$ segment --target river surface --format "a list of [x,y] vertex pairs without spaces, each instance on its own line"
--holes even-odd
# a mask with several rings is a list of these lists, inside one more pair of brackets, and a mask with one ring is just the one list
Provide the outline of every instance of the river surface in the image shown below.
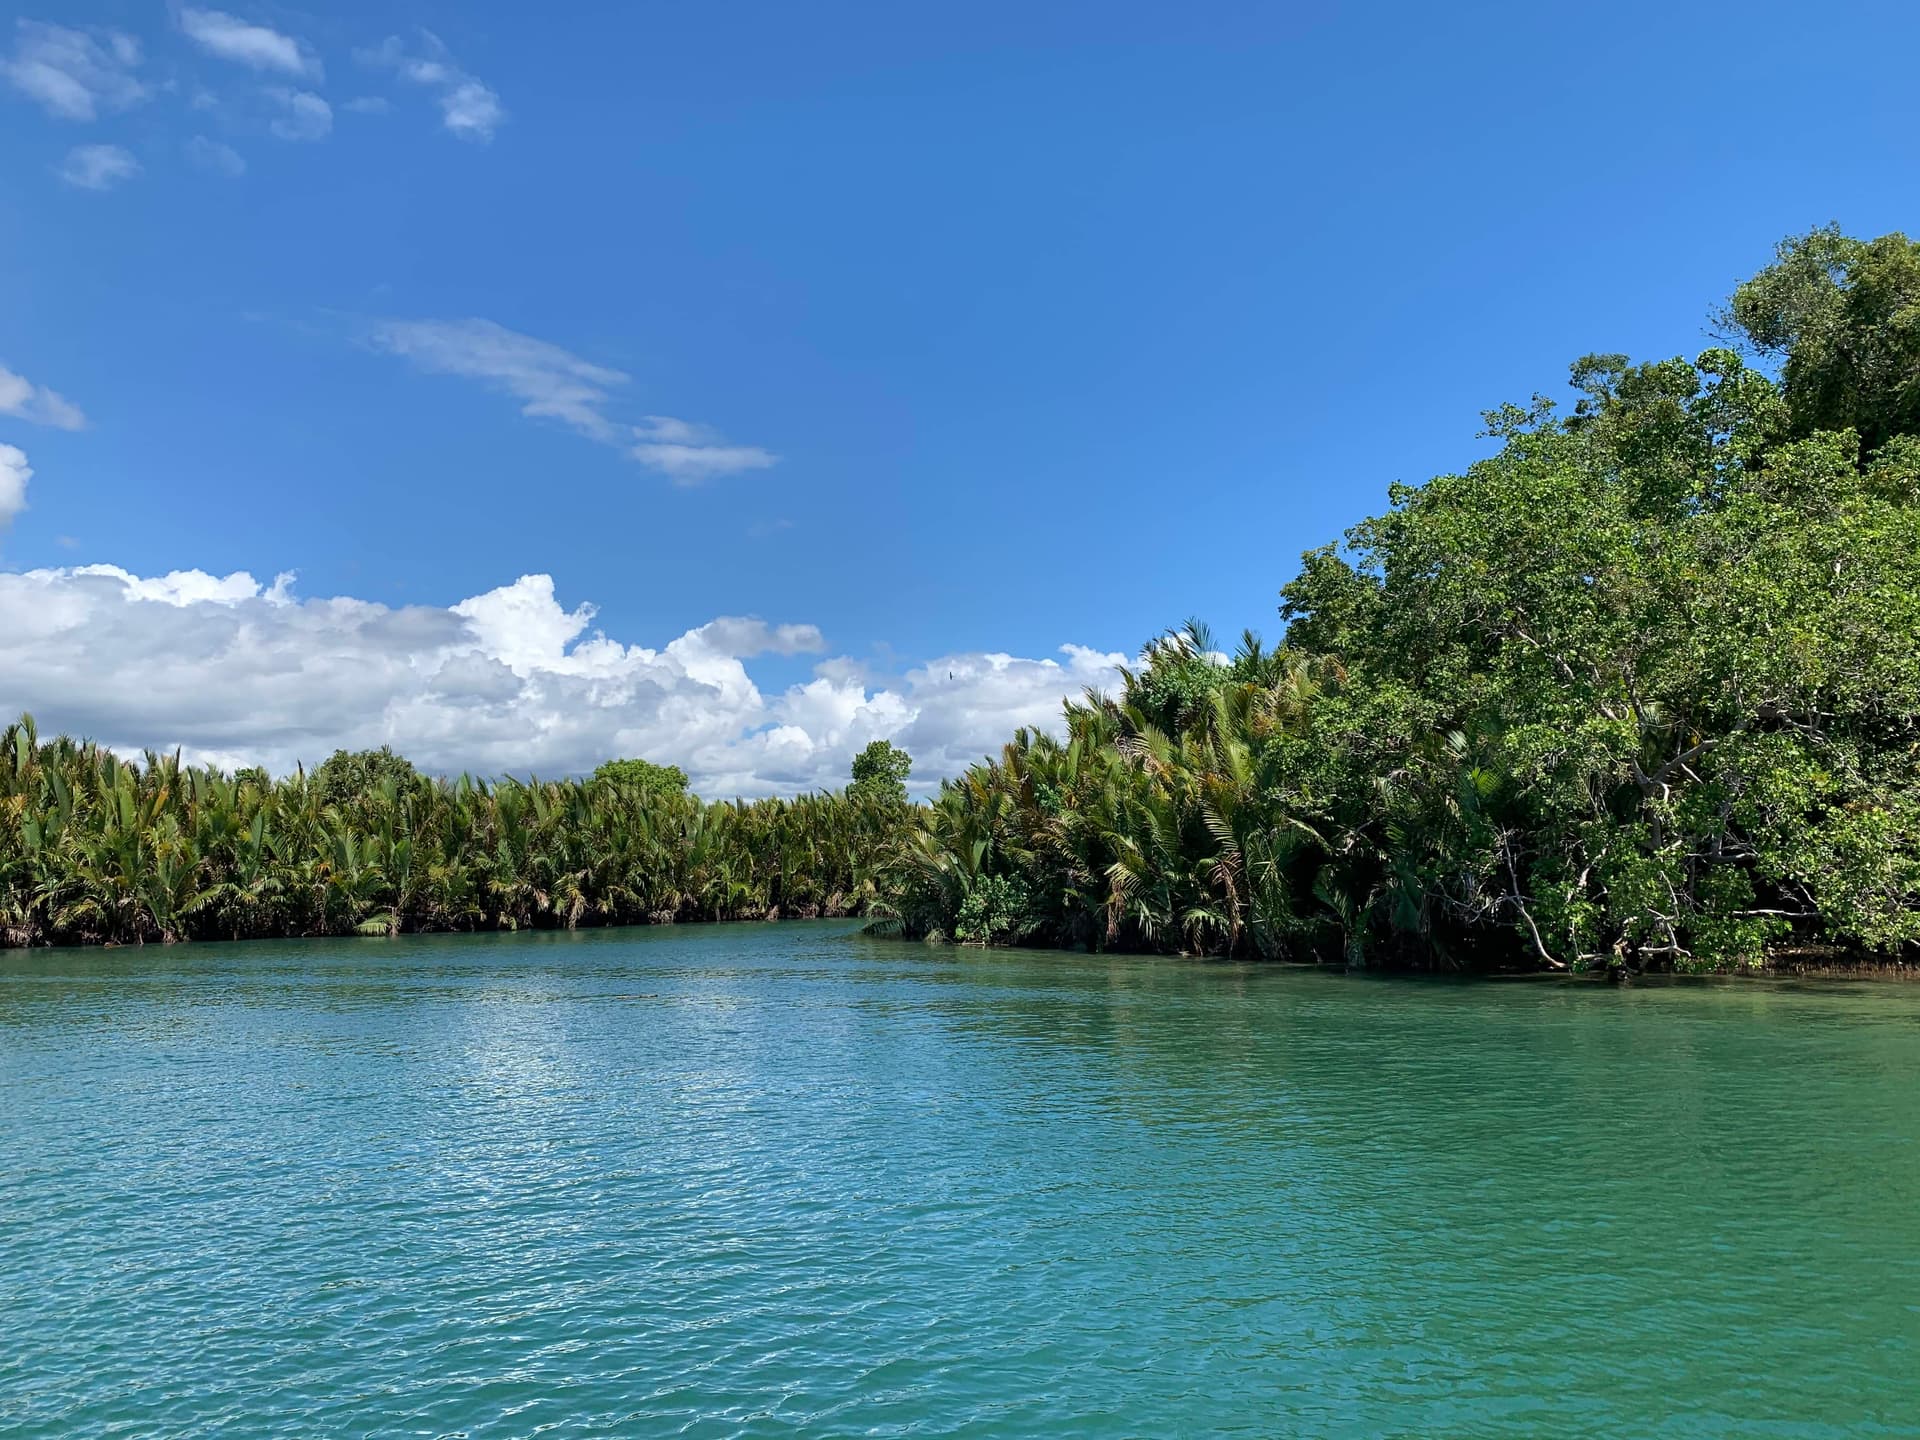
[[1920,1436],[1920,989],[1881,985],[1441,983],[1193,962],[930,949],[815,924],[0,954],[0,1434],[17,1437],[358,1436]]

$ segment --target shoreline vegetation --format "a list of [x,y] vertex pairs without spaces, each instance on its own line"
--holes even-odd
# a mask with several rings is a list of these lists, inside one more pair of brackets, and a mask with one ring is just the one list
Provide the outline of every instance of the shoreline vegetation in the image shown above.
[[846,790],[785,800],[701,802],[673,767],[615,760],[584,781],[435,780],[388,751],[337,754],[309,774],[219,773],[149,753],[139,764],[19,721],[0,735],[0,942],[15,946],[854,915],[907,937],[1467,971],[1904,974],[1920,959],[1920,246],[1897,234],[1860,242],[1830,227],[1787,240],[1714,318],[1723,343],[1688,361],[1588,355],[1571,367],[1577,401],[1564,413],[1542,397],[1487,413],[1495,453],[1460,473],[1390,490],[1390,509],[1313,552],[1281,594],[1282,642],[1270,648],[1249,631],[1228,651],[1197,621],[1154,640],[1117,692],[1068,704],[1064,737],[1025,731],[921,805],[906,799],[907,756],[882,741],[862,752]]

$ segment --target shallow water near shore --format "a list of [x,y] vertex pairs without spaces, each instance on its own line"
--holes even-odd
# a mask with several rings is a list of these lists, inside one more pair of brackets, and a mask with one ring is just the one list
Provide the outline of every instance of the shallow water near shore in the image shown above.
[[0,1432],[10,1435],[818,1436],[1522,1435],[1854,1436],[1920,1435],[1920,994],[1910,986],[1747,983],[1629,987],[1389,981],[1257,966],[924,948],[827,923],[0,954]]

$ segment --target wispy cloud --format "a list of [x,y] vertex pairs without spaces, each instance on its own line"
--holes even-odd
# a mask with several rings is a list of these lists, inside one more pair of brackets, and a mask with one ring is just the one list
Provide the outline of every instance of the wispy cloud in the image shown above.
[[398,36],[389,36],[380,46],[356,52],[363,64],[392,70],[404,80],[431,90],[441,110],[444,128],[461,139],[485,144],[508,116],[496,92],[456,63],[445,44],[432,31],[418,30],[418,47],[410,47]]
[[26,508],[26,491],[33,472],[23,451],[12,445],[0,443],[0,529],[5,529],[20,512]]
[[351,113],[373,115],[387,113],[391,107],[389,103],[384,97],[374,96],[364,96],[350,99],[341,107]]
[[188,8],[178,11],[177,20],[180,30],[201,49],[215,57],[262,71],[273,71],[297,77],[319,77],[322,72],[321,62],[310,46],[297,38],[218,10]]
[[140,169],[139,163],[130,152],[119,146],[107,144],[74,146],[56,172],[63,181],[74,187],[97,191],[104,191],[137,174]]
[[595,440],[622,448],[630,457],[684,485],[774,465],[779,458],[763,448],[731,444],[709,426],[662,415],[648,415],[637,425],[619,424],[607,415],[615,390],[629,381],[626,374],[584,359],[555,344],[507,329],[489,320],[472,318],[458,321],[384,321],[374,326],[371,337],[375,346],[405,358],[422,370],[476,380],[521,402],[521,413],[530,417],[554,419]]
[[475,318],[458,321],[387,321],[374,328],[374,343],[425,370],[476,379],[521,401],[523,415],[557,419],[594,439],[615,442],[619,432],[603,413],[611,389],[627,382],[628,377],[619,371],[593,364],[556,345],[507,329],[489,320]]
[[331,131],[333,120],[331,107],[325,99],[314,93],[283,87],[269,87],[264,93],[278,107],[279,113],[269,122],[269,129],[278,138],[291,141],[317,141],[325,138]]
[[71,431],[83,429],[87,423],[84,414],[79,406],[53,390],[30,382],[24,377],[0,365],[0,413],[35,424]]
[[246,161],[233,147],[202,135],[193,137],[184,147],[189,160],[201,169],[230,178],[238,178],[246,172]]
[[91,122],[102,112],[126,109],[145,98],[149,90],[134,74],[143,57],[138,41],[117,30],[81,30],[24,19],[17,20],[13,53],[0,60],[0,74],[11,88],[31,99],[57,118]]
[[639,462],[668,476],[676,485],[693,486],[714,478],[771,467],[779,458],[762,448],[729,444],[713,428],[666,416],[650,415],[632,429],[637,440],[630,452]]

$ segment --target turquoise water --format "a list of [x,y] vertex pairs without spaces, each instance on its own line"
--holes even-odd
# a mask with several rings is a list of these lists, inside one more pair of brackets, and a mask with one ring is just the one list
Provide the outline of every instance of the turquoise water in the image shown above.
[[1920,990],[1889,986],[1441,984],[1182,962],[933,950],[810,925],[0,954],[0,1428],[8,1436],[1376,1436],[1489,1435],[1848,1436],[1920,1434]]

